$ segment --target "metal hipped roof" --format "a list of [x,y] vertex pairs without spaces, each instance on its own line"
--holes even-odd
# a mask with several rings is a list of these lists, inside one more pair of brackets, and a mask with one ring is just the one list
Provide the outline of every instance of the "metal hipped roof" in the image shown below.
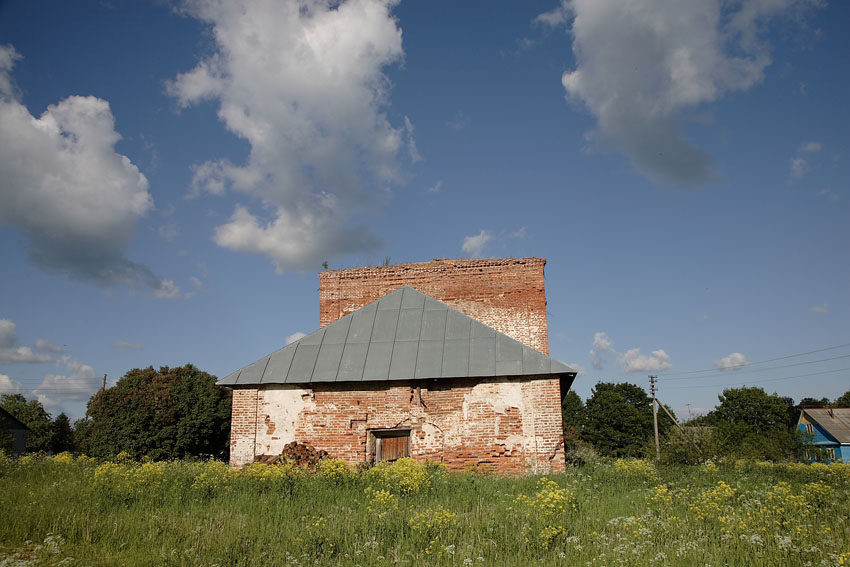
[[539,352],[408,286],[404,286],[336,321],[233,373],[219,381],[217,385],[230,386],[269,384],[291,384],[501,376],[542,375],[576,375],[576,370]]
[[850,408],[806,408],[801,410],[813,421],[819,425],[829,433],[839,444],[850,444]]

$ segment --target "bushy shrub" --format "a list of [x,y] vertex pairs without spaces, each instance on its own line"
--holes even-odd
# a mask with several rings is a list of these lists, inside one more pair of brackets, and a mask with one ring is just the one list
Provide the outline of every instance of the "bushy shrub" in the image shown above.
[[356,478],[356,472],[351,468],[347,462],[341,459],[329,458],[321,460],[318,466],[318,476],[327,481],[334,484],[348,484]]
[[410,458],[403,458],[393,462],[382,461],[366,472],[367,479],[379,487],[400,494],[408,494],[427,489],[430,485],[430,478],[424,466]]

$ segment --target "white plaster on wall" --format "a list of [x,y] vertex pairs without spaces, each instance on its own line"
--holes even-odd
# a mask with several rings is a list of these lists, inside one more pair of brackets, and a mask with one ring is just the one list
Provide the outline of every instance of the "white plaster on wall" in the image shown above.
[[[259,409],[259,418],[256,442],[256,454],[280,454],[287,443],[295,440],[297,422],[302,411],[316,409],[310,390],[288,385],[270,385],[264,387],[264,400]],[[267,424],[273,424],[273,431]]]

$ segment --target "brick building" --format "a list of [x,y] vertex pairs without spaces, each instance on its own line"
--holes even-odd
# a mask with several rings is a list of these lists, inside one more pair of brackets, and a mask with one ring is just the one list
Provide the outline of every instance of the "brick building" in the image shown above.
[[231,433],[231,466],[239,467],[262,455],[279,454],[290,440],[308,444],[353,463],[394,459],[403,456],[442,462],[452,470],[481,465],[505,473],[520,473],[530,470],[561,470],[564,466],[561,401],[576,375],[575,370],[549,357],[543,258],[484,260],[436,260],[432,262],[328,271],[320,274],[320,329],[221,380],[218,385],[234,388]]

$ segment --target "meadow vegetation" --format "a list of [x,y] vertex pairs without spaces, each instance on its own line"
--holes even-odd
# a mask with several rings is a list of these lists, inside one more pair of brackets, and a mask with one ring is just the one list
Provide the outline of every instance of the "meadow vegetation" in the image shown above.
[[341,461],[325,460],[318,471],[307,471],[291,464],[249,466],[237,473],[218,461],[133,461],[126,453],[107,461],[62,454],[52,456],[0,457],[0,567],[58,565],[304,566],[308,565],[613,566],[850,566],[850,464],[778,464],[748,460],[728,460],[692,466],[655,464],[644,460],[595,459],[561,474],[508,478],[473,472],[452,475],[436,464],[404,460],[367,469],[354,469]]

